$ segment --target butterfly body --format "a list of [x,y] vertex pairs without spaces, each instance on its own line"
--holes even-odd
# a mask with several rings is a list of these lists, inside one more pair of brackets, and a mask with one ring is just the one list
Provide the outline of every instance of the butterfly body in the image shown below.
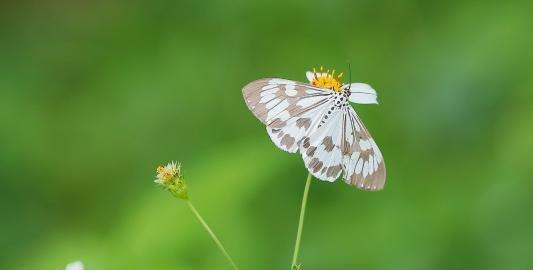
[[[358,83],[342,85],[327,73],[308,72],[309,84],[278,78],[269,78],[257,80],[250,83],[243,88],[243,96],[247,105],[254,115],[267,127],[267,131],[271,139],[280,149],[292,153],[300,152],[306,167],[313,175],[319,179],[332,182],[342,176],[345,182],[366,190],[378,190],[382,188],[385,182],[385,167],[382,155],[374,141],[350,104],[352,102],[366,104],[377,103],[377,94],[369,85]],[[324,89],[324,85],[332,87]]]

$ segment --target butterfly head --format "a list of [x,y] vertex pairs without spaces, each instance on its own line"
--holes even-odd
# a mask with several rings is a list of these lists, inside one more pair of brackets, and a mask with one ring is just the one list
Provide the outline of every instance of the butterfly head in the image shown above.
[[343,74],[342,72],[335,76],[335,70],[330,71],[330,69],[326,70],[321,66],[319,69],[313,68],[313,72],[309,71],[306,75],[309,80],[310,84],[316,87],[322,88],[334,91],[339,92],[343,91],[343,85],[341,81]]

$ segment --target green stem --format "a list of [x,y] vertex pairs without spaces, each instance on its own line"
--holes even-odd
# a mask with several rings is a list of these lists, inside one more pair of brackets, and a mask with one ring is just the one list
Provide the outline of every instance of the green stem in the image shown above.
[[306,182],[300,210],[299,222],[294,250],[292,264],[291,268],[293,269],[297,268],[298,255],[299,253],[301,238],[304,219],[305,214],[308,195],[312,177],[311,173],[309,173]]
[[187,204],[196,217],[203,226],[205,229],[209,234],[219,249],[223,254],[235,270],[238,270],[238,268],[224,247],[220,241],[204,220],[196,209],[193,205],[190,200],[186,200]]

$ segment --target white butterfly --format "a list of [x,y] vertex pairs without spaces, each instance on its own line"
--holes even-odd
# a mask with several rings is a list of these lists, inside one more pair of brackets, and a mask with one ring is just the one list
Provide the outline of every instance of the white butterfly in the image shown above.
[[342,73],[338,76],[334,76],[335,70],[331,73],[320,68],[320,72],[312,71],[305,73],[310,83],[304,83],[278,78],[267,78],[254,81],[246,85],[242,90],[244,99],[248,107],[257,118],[267,126],[267,131],[271,139],[280,149],[292,153],[300,151],[305,165],[311,174],[319,179],[332,182],[342,175],[344,181],[365,190],[379,190],[383,188],[386,176],[385,164],[381,153],[373,139],[349,102],[364,104],[377,104],[377,93],[369,84],[360,83],[342,84],[340,80]]

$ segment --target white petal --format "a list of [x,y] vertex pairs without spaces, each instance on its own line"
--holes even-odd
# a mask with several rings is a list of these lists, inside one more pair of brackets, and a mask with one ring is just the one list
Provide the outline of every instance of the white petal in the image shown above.
[[70,263],[66,266],[66,270],[83,270],[84,268],[82,262],[78,261]]
[[378,104],[377,99],[377,94],[376,92],[370,85],[362,83],[351,83],[353,84],[343,86],[343,89],[347,89],[349,86],[350,92],[351,93],[348,101],[360,104]]
[[307,71],[306,74],[306,76],[310,83],[311,82],[315,79],[314,73],[310,71]]

